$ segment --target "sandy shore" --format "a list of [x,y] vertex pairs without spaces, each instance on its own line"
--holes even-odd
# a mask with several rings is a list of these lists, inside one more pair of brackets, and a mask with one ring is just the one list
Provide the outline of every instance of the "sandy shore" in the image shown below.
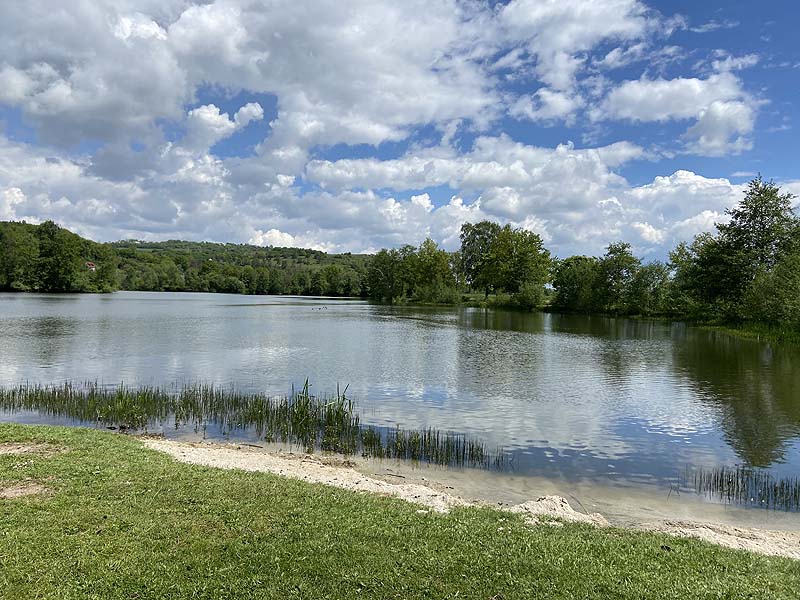
[[[411,481],[409,475],[387,472],[366,474],[357,469],[358,462],[338,458],[287,452],[266,452],[262,449],[245,445],[186,442],[149,438],[142,441],[149,448],[164,452],[183,462],[227,469],[268,472],[309,482],[330,485],[358,492],[379,494],[398,498],[420,505],[420,509],[446,512],[452,508],[488,504],[479,500],[466,499],[455,494],[451,487],[433,480]],[[770,555],[784,556],[800,560],[800,532],[771,530],[698,520],[678,519],[656,519],[639,521],[627,519],[613,523],[632,529],[655,531],[683,537],[693,537],[724,546]],[[512,505],[502,505],[500,509],[523,514],[531,525],[553,525],[553,520],[588,523],[600,527],[611,526],[609,520],[603,514],[576,511],[564,497],[551,493]]]

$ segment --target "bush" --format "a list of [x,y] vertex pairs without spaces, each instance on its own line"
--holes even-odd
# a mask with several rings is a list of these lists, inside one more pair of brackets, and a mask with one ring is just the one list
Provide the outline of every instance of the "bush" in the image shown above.
[[531,282],[525,282],[520,287],[519,291],[514,295],[513,300],[514,304],[519,308],[526,310],[533,310],[542,307],[545,303],[545,293],[543,285]]

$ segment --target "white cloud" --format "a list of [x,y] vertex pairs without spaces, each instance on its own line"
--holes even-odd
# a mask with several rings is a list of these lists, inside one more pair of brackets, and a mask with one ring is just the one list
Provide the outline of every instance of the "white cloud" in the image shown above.
[[688,148],[695,153],[712,156],[721,156],[732,153],[737,154],[752,147],[752,142],[747,136],[753,131],[755,119],[755,111],[751,106],[743,102],[735,101],[715,101],[699,113],[697,122],[687,130],[685,136],[689,140]]
[[723,52],[723,57],[716,60],[712,61],[712,68],[716,71],[720,72],[741,70],[755,66],[761,60],[758,54],[749,54],[741,56],[733,56]]
[[[420,241],[429,235],[449,249],[457,248],[460,224],[486,218],[526,227],[541,233],[557,253],[598,252],[615,236],[627,239],[646,251],[661,252],[679,237],[708,226],[740,197],[741,188],[685,170],[633,187],[625,177],[632,161],[655,160],[669,151],[646,139],[579,148],[568,142],[574,130],[548,130],[541,139],[535,125],[585,127],[577,139],[608,139],[614,122],[657,123],[674,139],[684,130],[683,151],[715,155],[749,149],[759,103],[746,91],[742,69],[755,63],[754,55],[713,54],[710,74],[658,79],[666,64],[678,68],[689,50],[663,42],[674,29],[687,27],[682,19],[662,16],[640,0],[515,0],[492,9],[485,3],[454,0],[270,2],[235,0],[102,0],[74,3],[67,12],[43,1],[0,4],[0,102],[34,131],[35,144],[0,138],[0,218],[54,219],[92,238],[205,239],[357,251]],[[251,155],[223,159],[215,154],[215,144],[264,119],[264,137]],[[510,117],[535,123],[516,123],[527,144],[502,131]],[[614,68],[639,68],[632,81],[616,83]],[[223,113],[219,98],[242,98],[236,113]],[[350,159],[321,160],[328,146],[346,157],[354,144]],[[266,95],[276,111],[266,116]]]
[[656,228],[646,222],[633,222],[632,226],[640,235],[645,242],[656,245],[660,244],[666,239],[666,233],[662,230]]
[[594,2],[585,2],[581,0],[513,0],[501,10],[501,20],[510,39],[520,42],[536,57],[536,72],[540,80],[556,90],[566,90],[573,86],[577,70],[584,64],[585,58],[579,55],[604,40],[631,40],[643,37],[658,20],[657,16],[638,0],[605,0]]
[[509,114],[515,117],[528,119],[534,121],[541,121],[564,120],[570,123],[575,112],[584,105],[584,101],[579,95],[572,93],[567,93],[546,88],[542,88],[533,94],[521,96],[509,106]]
[[743,93],[737,78],[730,73],[711,75],[708,79],[693,78],[659,79],[653,80],[645,78],[625,82],[611,91],[595,115],[596,119],[609,118],[624,119],[643,122],[664,121],[675,119],[688,119],[696,117],[702,109],[717,101],[730,101],[741,97]]
[[289,247],[293,247],[296,245],[294,236],[274,228],[264,232],[258,230],[248,241],[248,243],[261,246]]
[[0,220],[13,220],[16,216],[16,207],[24,202],[25,197],[21,189],[15,187],[0,191]]
[[664,122],[674,120],[697,119],[696,123],[686,131],[687,148],[690,152],[707,155],[720,155],[727,152],[737,153],[750,147],[750,142],[746,136],[754,129],[756,102],[745,93],[738,78],[728,71],[711,75],[705,79],[698,78],[652,79],[643,78],[625,82],[611,91],[600,106],[591,113],[594,120],[621,119],[636,122]]
[[213,104],[204,105],[189,111],[187,117],[187,131],[181,145],[192,151],[206,151],[217,142],[231,135],[238,130],[242,129],[253,121],[261,120],[264,114],[261,106],[257,103],[248,103],[239,109],[231,120],[227,113],[221,113],[220,109]]

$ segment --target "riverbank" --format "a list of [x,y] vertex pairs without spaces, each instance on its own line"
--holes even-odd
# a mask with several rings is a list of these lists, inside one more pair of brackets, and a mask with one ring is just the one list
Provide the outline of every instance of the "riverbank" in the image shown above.
[[[472,597],[479,598],[669,597],[792,598],[800,584],[800,562],[731,550],[697,540],[576,523],[530,527],[523,514],[457,504],[444,512],[394,498],[295,480],[264,472],[223,469],[177,462],[136,438],[84,429],[0,425],[0,480],[4,487],[30,491],[1,501],[0,596],[10,598],[171,598],[175,597],[226,598]],[[316,463],[311,466],[346,470],[348,465]],[[551,512],[539,517],[540,522],[552,522]],[[236,456],[260,454],[254,450]]]
[[[490,504],[480,499],[482,492],[464,498],[460,493],[468,488],[452,478],[445,469],[425,469],[426,477],[406,461],[386,461],[392,466],[380,468],[384,461],[280,451],[265,451],[256,444],[185,442],[148,437],[144,442],[147,447],[167,454],[182,462],[219,468],[271,473],[294,479],[342,488],[353,491],[395,497],[444,514],[454,508],[471,507],[490,508],[522,515],[531,525],[552,524],[552,518],[562,522],[590,524],[599,527],[622,525],[628,530],[653,531],[683,537],[692,537],[730,548],[750,551],[773,556],[783,556],[800,560],[800,527],[792,531],[771,531],[760,528],[737,525],[733,519],[723,517],[722,512],[731,508],[720,505],[710,505],[710,514],[718,517],[716,522],[708,518],[679,518],[676,513],[664,514],[646,506],[641,510],[622,498],[611,522],[602,513],[591,512],[597,504],[591,502],[589,510],[577,497],[572,499],[582,512],[572,507],[552,482],[542,482],[542,492],[514,503]],[[501,475],[470,470],[466,473],[456,470],[458,474],[494,487],[502,486]]]

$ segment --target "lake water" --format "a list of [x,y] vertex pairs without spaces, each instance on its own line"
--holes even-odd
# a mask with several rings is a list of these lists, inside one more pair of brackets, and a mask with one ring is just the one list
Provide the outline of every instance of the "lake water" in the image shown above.
[[[758,466],[778,476],[797,476],[800,471],[800,350],[796,347],[743,340],[681,324],[595,317],[516,313],[467,308],[439,309],[376,306],[360,301],[284,297],[122,292],[111,295],[0,295],[0,385],[94,381],[108,384],[151,385],[204,381],[282,395],[308,378],[317,393],[334,392],[338,383],[357,401],[362,423],[382,426],[433,427],[484,440],[489,448],[502,447],[513,457],[508,467],[513,474],[662,488],[679,479],[687,467]],[[69,422],[31,413],[2,413],[0,420],[30,422]]]

